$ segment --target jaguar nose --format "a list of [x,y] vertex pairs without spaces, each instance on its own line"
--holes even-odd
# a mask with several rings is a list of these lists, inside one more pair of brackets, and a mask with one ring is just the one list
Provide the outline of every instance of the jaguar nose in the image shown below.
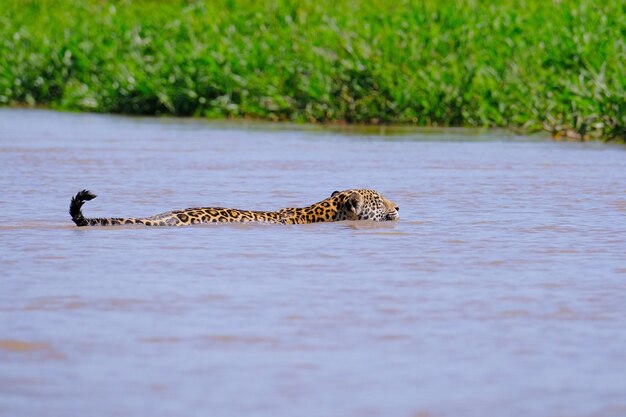
[[399,211],[399,207],[397,205],[395,208],[396,211]]

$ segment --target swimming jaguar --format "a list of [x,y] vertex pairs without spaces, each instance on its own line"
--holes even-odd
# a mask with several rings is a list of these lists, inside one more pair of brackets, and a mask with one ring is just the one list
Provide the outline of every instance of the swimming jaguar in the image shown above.
[[94,199],[96,195],[87,190],[80,191],[71,200],[69,212],[76,226],[97,226],[130,225],[134,224],[149,226],[185,226],[194,224],[205,223],[258,222],[286,224],[299,224],[351,220],[391,221],[399,219],[399,207],[374,190],[364,189],[352,189],[343,191],[334,191],[330,197],[310,206],[302,208],[286,208],[275,211],[251,211],[217,207],[202,207],[171,211],[144,218],[85,218],[81,210],[84,202]]

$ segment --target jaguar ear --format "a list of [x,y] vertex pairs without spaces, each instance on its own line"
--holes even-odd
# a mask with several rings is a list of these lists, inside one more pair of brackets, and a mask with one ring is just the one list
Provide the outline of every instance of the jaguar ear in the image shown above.
[[341,192],[337,191],[334,191],[331,195],[331,197],[333,197]]
[[352,212],[356,215],[360,214],[363,208],[364,202],[363,196],[358,193],[354,192],[353,191],[347,199],[345,204],[348,210]]

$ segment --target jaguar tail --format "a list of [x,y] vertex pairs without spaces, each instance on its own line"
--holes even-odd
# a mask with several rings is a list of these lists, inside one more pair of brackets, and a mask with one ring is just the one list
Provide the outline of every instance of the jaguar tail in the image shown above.
[[147,219],[137,218],[85,218],[81,210],[84,203],[93,199],[96,198],[96,195],[87,190],[82,190],[75,195],[71,200],[69,211],[73,221],[78,226],[104,226],[127,225],[137,224],[150,225],[161,225],[162,222],[152,222]]
[[87,190],[82,190],[75,195],[71,200],[69,211],[73,221],[78,226],[85,226],[90,225],[89,220],[85,218],[81,210],[83,205],[85,201],[89,201],[97,197],[96,195]]

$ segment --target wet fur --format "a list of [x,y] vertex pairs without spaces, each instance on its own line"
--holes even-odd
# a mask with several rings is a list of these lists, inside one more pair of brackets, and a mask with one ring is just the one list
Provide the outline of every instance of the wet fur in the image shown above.
[[217,207],[202,207],[171,211],[144,218],[85,218],[82,212],[82,207],[85,202],[94,199],[96,195],[87,190],[81,190],[71,200],[69,212],[76,226],[106,226],[139,224],[149,226],[183,226],[202,223],[259,222],[285,224],[298,224],[347,220],[364,220],[385,221],[398,219],[398,207],[374,190],[356,190],[336,191],[328,198],[310,206],[302,208],[286,208],[276,211],[250,211]]

